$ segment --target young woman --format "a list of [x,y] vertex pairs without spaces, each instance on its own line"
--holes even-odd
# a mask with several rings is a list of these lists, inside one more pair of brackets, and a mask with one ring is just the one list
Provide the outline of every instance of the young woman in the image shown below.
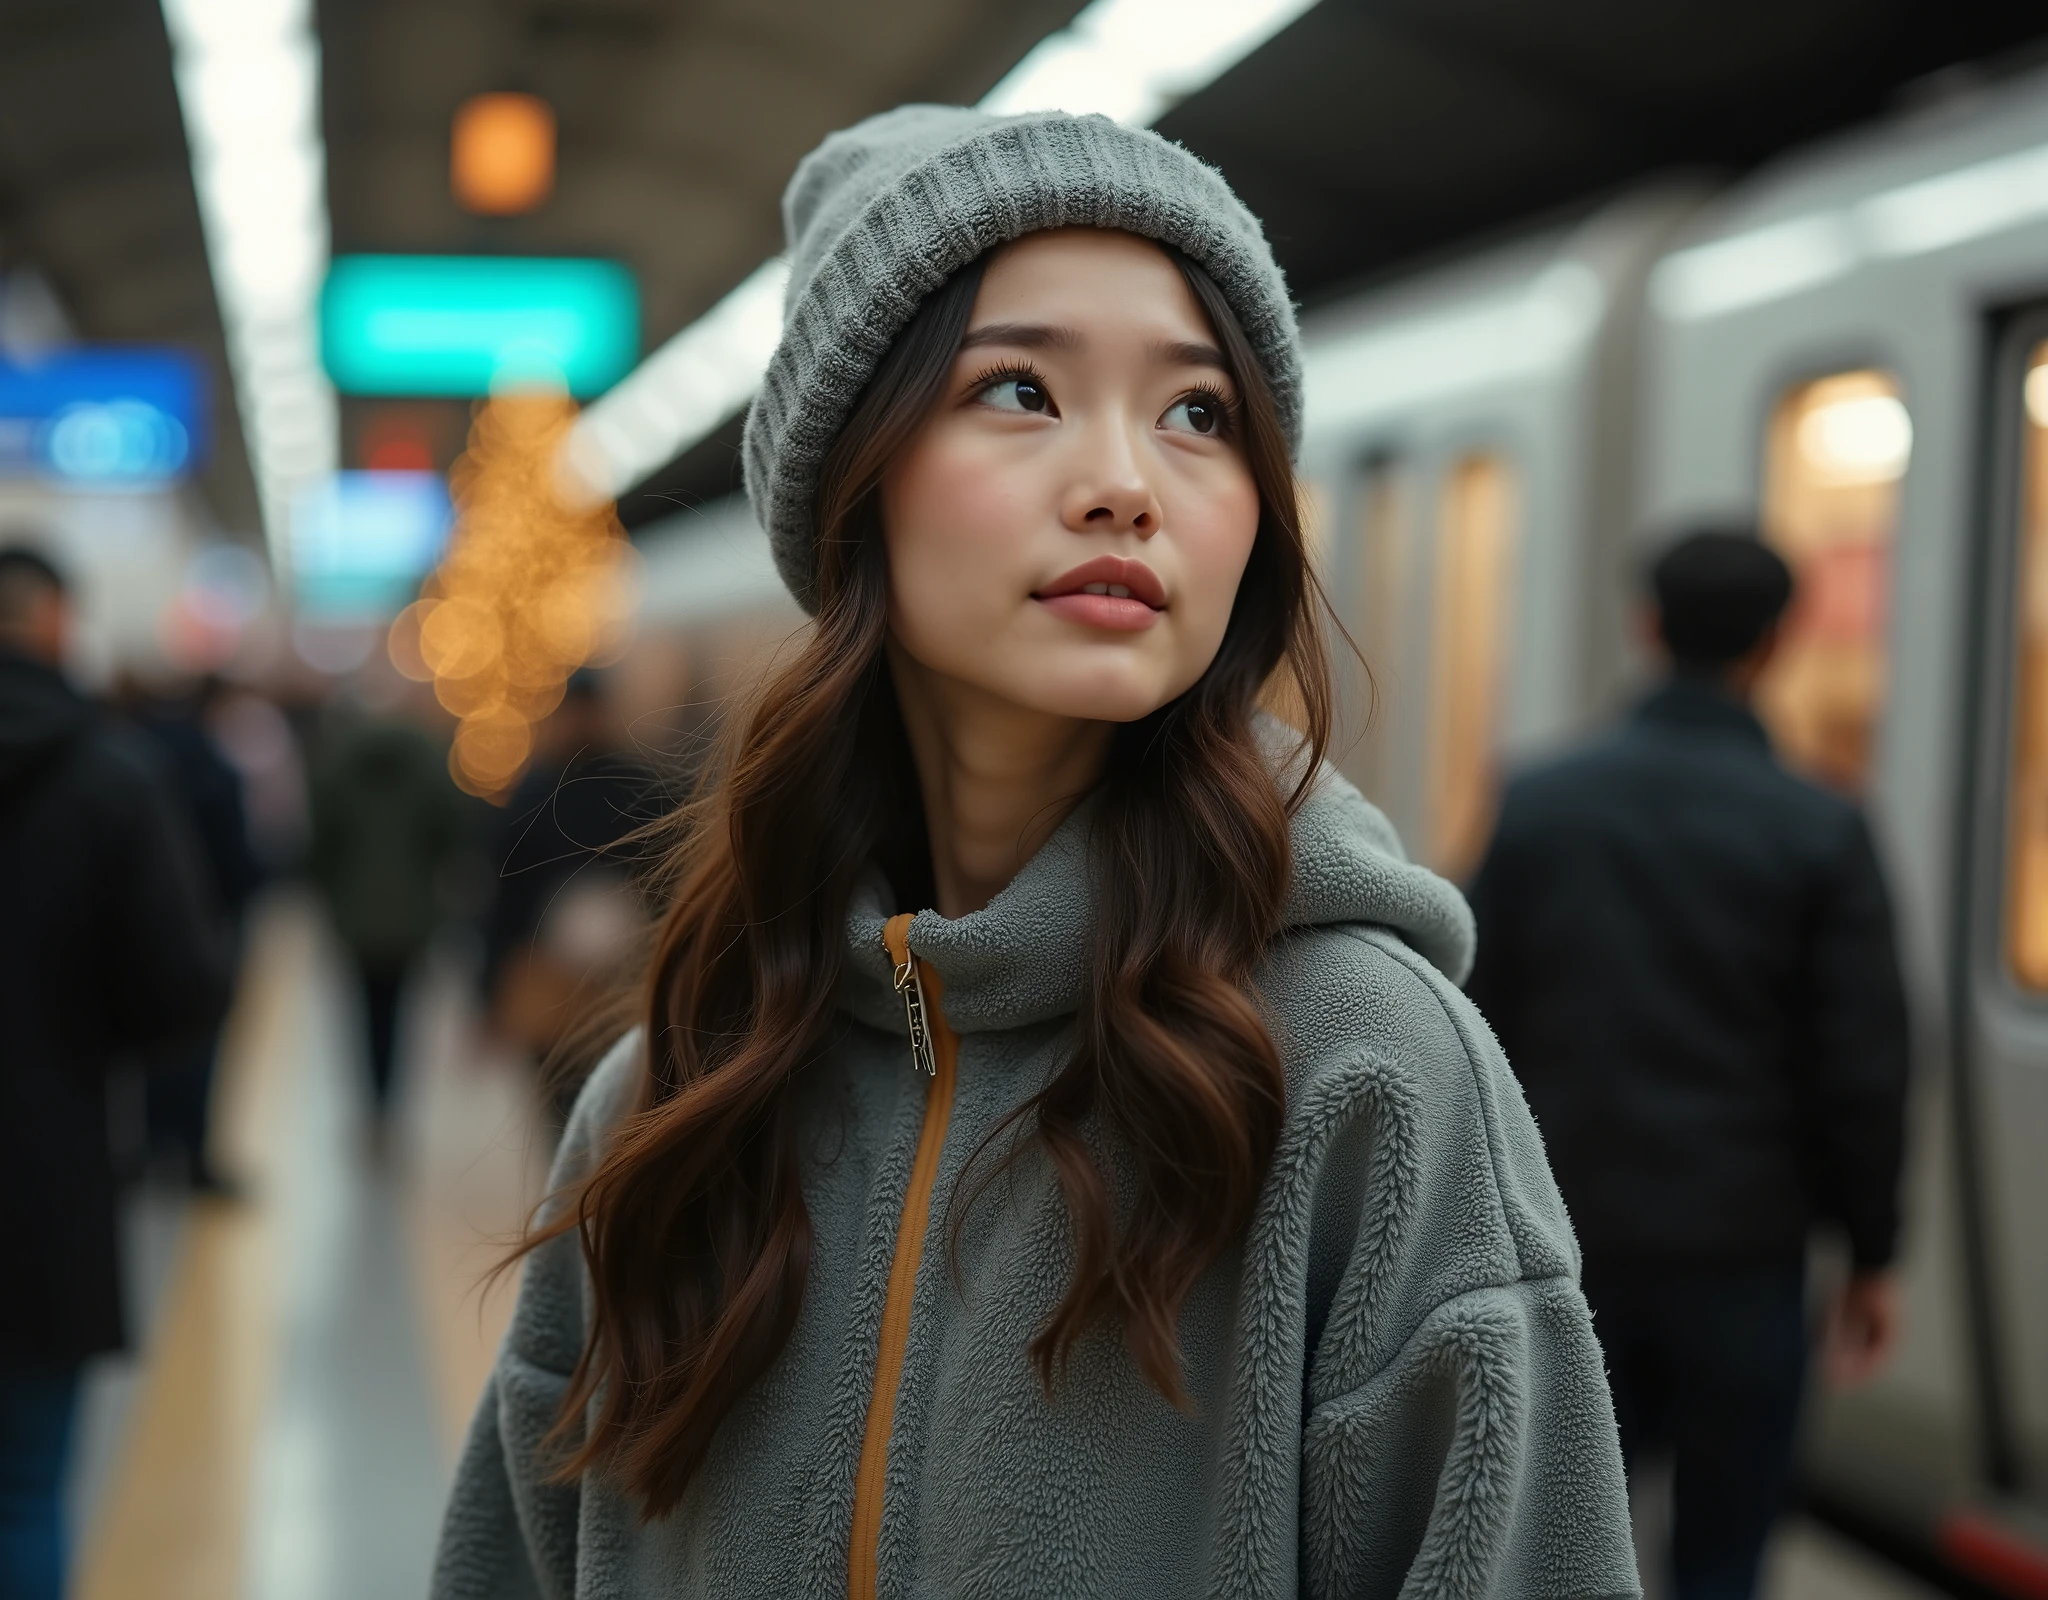
[[[1470,961],[1470,917],[1449,885],[1405,861],[1384,820],[1320,763],[1331,699],[1289,461],[1302,393],[1292,309],[1257,225],[1212,171],[1154,135],[1055,114],[1007,119],[915,106],[834,136],[799,168],[786,203],[793,267],[784,337],[747,425],[746,483],[790,587],[817,619],[805,645],[739,716],[707,794],[684,815],[644,1018],[591,1078],[570,1125],[511,1329],[464,1455],[439,1557],[437,1596],[1620,1596],[1636,1589],[1615,1433],[1568,1227],[1530,1119],[1494,1042],[1454,985]],[[1299,735],[1256,710],[1275,677],[1289,682]]]

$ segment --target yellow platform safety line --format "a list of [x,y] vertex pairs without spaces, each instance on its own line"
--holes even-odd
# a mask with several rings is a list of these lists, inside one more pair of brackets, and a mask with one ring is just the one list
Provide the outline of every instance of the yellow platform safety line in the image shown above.
[[247,1183],[252,1198],[240,1204],[206,1201],[191,1206],[161,1314],[145,1345],[136,1397],[117,1464],[81,1548],[74,1600],[224,1600],[242,1589],[254,1456],[279,1353],[279,1229],[273,1185],[288,1180],[275,1169],[274,1153],[283,1147],[292,1054],[315,954],[313,925],[301,906],[279,901],[261,911],[221,1056],[213,1139],[220,1164]]

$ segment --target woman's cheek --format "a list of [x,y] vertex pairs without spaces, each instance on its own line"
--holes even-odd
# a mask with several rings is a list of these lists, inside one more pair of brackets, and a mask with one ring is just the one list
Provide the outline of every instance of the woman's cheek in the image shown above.
[[1256,535],[1258,516],[1257,491],[1248,479],[1231,474],[1189,497],[1182,523],[1187,532],[1182,542],[1183,571],[1195,614],[1200,620],[1198,639],[1190,641],[1201,654],[1197,676],[1219,648]]
[[[948,459],[944,452],[927,451],[894,484],[883,502],[898,632],[916,655],[955,657],[976,641],[987,642],[990,628],[1008,618],[1027,579],[1011,569],[1027,543],[1016,536],[1017,499],[983,461]],[[927,659],[928,666],[957,668],[960,662]]]

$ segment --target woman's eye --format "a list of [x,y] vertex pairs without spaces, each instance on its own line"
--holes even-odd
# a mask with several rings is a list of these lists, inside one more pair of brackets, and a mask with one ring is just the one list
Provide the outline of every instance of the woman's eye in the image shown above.
[[1224,432],[1227,414],[1225,404],[1220,396],[1209,393],[1197,393],[1182,398],[1171,406],[1161,419],[1161,426],[1177,431],[1189,432],[1200,436],[1213,437]]
[[1009,377],[996,380],[982,389],[979,396],[983,402],[999,410],[1027,413],[1042,414],[1050,411],[1050,399],[1043,385],[1037,380],[1026,377]]

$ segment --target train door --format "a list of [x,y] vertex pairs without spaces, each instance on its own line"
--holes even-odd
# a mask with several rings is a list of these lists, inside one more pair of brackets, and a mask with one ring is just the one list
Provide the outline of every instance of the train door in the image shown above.
[[1990,526],[1979,593],[1976,793],[1964,837],[1971,897],[1958,938],[1958,1056],[1967,1122],[1980,1364],[1982,1452],[1994,1486],[2048,1504],[2048,1158],[2041,1141],[2048,1124],[2048,306],[2011,322],[1995,365],[1992,402],[1998,429]]
[[1501,733],[1506,671],[1513,655],[1519,508],[1515,473],[1507,455],[1495,448],[1461,452],[1446,463],[1438,487],[1431,618],[1426,825],[1419,837],[1427,864],[1457,882],[1467,881],[1477,867],[1491,833],[1501,779]]
[[1413,702],[1414,687],[1425,671],[1417,656],[1421,630],[1414,627],[1422,569],[1423,522],[1415,463],[1405,454],[1383,449],[1368,456],[1355,480],[1353,537],[1348,542],[1339,603],[1366,666],[1361,679],[1352,686],[1350,744],[1342,753],[1344,769],[1364,794],[1385,811],[1405,838],[1421,803],[1412,743],[1419,730]]
[[1335,576],[1340,608],[1367,663],[1370,690],[1353,695],[1354,738],[1341,757],[1346,774],[1388,815],[1417,858],[1454,879],[1469,877],[1489,836],[1498,791],[1505,682],[1515,634],[1520,508],[1517,476],[1507,452],[1489,446],[1415,455],[1385,451],[1369,454],[1352,487],[1348,536],[1343,536]]

